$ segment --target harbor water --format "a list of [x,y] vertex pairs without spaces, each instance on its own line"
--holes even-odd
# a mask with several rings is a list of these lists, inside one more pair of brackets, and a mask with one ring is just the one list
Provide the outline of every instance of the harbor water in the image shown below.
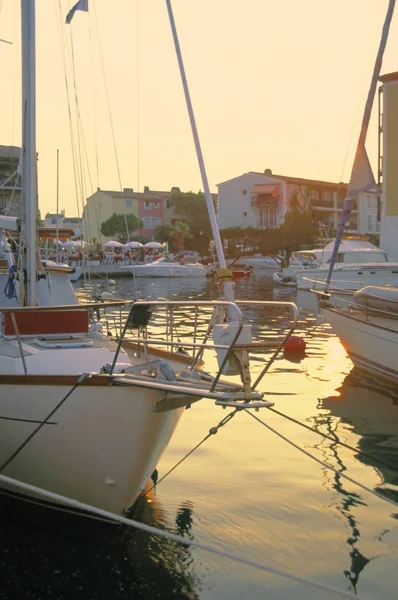
[[[295,301],[301,310],[297,334],[306,340],[306,356],[279,356],[259,386],[278,411],[239,412],[166,478],[155,486],[133,509],[132,516],[144,522],[231,553],[368,598],[393,598],[396,593],[398,547],[397,508],[344,478],[343,474],[384,496],[398,502],[398,391],[355,370],[320,312],[313,294],[274,286],[271,275],[254,275],[236,281],[235,292],[238,299]],[[287,600],[291,598],[311,600],[336,597],[331,594],[203,551],[122,527],[106,525],[96,521],[75,525],[76,517],[52,511],[20,510],[0,503],[0,598],[114,599],[165,598],[214,600],[219,599]],[[215,285],[211,280],[162,279],[122,279],[110,288],[104,279],[93,283],[115,297],[137,298],[208,299],[218,297]],[[157,470],[160,479],[216,426],[230,411],[214,405],[214,401],[202,400],[187,410]],[[256,329],[266,336],[287,323],[288,312],[262,309],[245,312]],[[254,375],[264,367],[264,358],[258,357],[253,364]],[[299,448],[335,469],[337,473],[302,453]],[[252,414],[271,427],[272,431],[253,418]]]

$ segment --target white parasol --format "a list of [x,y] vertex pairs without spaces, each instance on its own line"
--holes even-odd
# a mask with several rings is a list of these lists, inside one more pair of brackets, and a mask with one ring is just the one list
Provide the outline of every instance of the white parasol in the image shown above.
[[146,248],[157,249],[161,249],[163,248],[162,244],[158,243],[159,242],[151,241],[153,242],[149,242],[146,244],[145,245]]
[[80,240],[71,240],[63,243],[63,246],[66,248],[82,248],[86,246],[86,244],[84,241]]
[[123,248],[128,249],[134,248],[138,248],[143,247],[143,246],[144,245],[139,242],[135,241],[131,241],[123,245]]
[[113,240],[109,240],[111,241],[106,242],[104,246],[110,248],[122,248],[123,246],[123,244],[119,242]]

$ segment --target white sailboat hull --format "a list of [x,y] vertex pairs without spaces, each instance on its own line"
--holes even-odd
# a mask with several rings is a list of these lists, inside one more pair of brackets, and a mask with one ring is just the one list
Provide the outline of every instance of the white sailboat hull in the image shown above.
[[[183,408],[154,414],[153,409],[164,393],[160,391],[131,387],[99,385],[80,385],[73,393],[11,462],[2,474],[29,484],[120,514],[136,500],[155,468],[173,433],[182,414]],[[4,463],[47,416],[51,411],[70,390],[72,385],[15,385],[2,385],[0,404],[0,464]],[[5,488],[7,492],[22,491],[17,489]]]
[[123,277],[133,277],[133,266],[120,264],[113,265],[101,264],[87,264],[83,266],[75,266],[75,272],[70,274],[69,277],[71,282],[75,282],[84,276],[99,277],[107,276],[116,278]]
[[[381,287],[387,285],[398,286],[398,266],[382,268],[376,266],[370,267],[357,267],[351,268],[335,269],[332,274],[331,285],[337,289],[351,291],[355,291],[369,285]],[[303,290],[319,289],[322,290],[325,288],[328,271],[326,268],[321,270],[307,270],[297,271],[295,275],[298,289]]]
[[378,318],[376,322],[367,322],[350,314],[345,313],[335,309],[324,308],[323,311],[331,325],[333,330],[340,339],[348,355],[356,367],[360,368],[378,377],[383,377],[398,383],[398,330],[389,327],[389,319]]

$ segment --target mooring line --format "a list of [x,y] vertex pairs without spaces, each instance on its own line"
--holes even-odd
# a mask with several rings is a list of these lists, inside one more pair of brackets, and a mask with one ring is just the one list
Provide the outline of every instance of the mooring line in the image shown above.
[[211,427],[208,434],[193,448],[156,482],[156,483],[145,492],[144,496],[145,496],[164,480],[181,464],[190,456],[208,439],[213,435],[217,433],[219,429],[231,420],[236,413],[241,411],[243,409],[237,408],[221,420],[217,426]]
[[341,446],[367,458],[370,459],[395,471],[398,471],[398,466],[395,466],[366,452],[352,446],[344,442],[335,439],[331,436],[315,429],[315,428],[308,425],[284,413],[283,413],[272,407],[269,407],[269,410],[304,428],[321,436]]
[[364,485],[357,481],[340,471],[339,471],[327,463],[319,459],[287,438],[287,437],[277,431],[272,427],[263,421],[258,417],[248,410],[244,409],[249,415],[265,427],[274,433],[279,437],[298,450],[324,467],[325,467],[347,480],[380,499],[398,507],[398,503],[391,499]]
[[60,502],[78,510],[83,510],[130,527],[144,531],[153,535],[166,538],[183,545],[203,550],[267,572],[276,575],[329,592],[336,595],[354,600],[366,600],[365,597],[313,580],[293,574],[257,561],[238,556],[210,545],[201,543],[139,522],[113,513],[43,489],[11,478],[0,474],[0,481],[8,485],[13,485],[23,490],[36,494],[53,501]]

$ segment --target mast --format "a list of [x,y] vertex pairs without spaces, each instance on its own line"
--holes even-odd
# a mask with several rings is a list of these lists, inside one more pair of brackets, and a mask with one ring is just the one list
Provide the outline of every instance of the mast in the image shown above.
[[27,247],[25,264],[27,275],[27,305],[36,307],[37,301],[36,276],[37,264],[37,222],[37,168],[36,145],[36,108],[35,93],[36,89],[35,80],[35,0],[21,0],[22,42],[22,104],[23,158],[22,181],[23,223],[23,231]]
[[[171,0],[166,0],[167,9],[169,17],[176,52],[185,96],[193,136],[202,180],[206,202],[218,259],[220,269],[226,270],[226,263],[212,199],[209,186],[205,167],[191,100],[180,47],[174,19],[173,11],[171,5]],[[224,278],[224,294],[227,301],[234,301],[234,297],[232,281]]]
[[352,168],[350,180],[341,216],[338,227],[334,246],[328,272],[326,283],[327,289],[331,281],[333,270],[337,257],[338,250],[341,242],[345,226],[348,220],[353,207],[355,198],[361,191],[378,189],[377,188],[365,147],[366,138],[378,81],[380,75],[384,53],[387,42],[391,22],[394,11],[396,0],[389,0],[387,11],[382,31],[381,38],[375,62],[371,81],[365,106],[354,162]]
[[56,182],[56,261],[58,264],[59,252],[59,149],[57,149],[57,159]]

